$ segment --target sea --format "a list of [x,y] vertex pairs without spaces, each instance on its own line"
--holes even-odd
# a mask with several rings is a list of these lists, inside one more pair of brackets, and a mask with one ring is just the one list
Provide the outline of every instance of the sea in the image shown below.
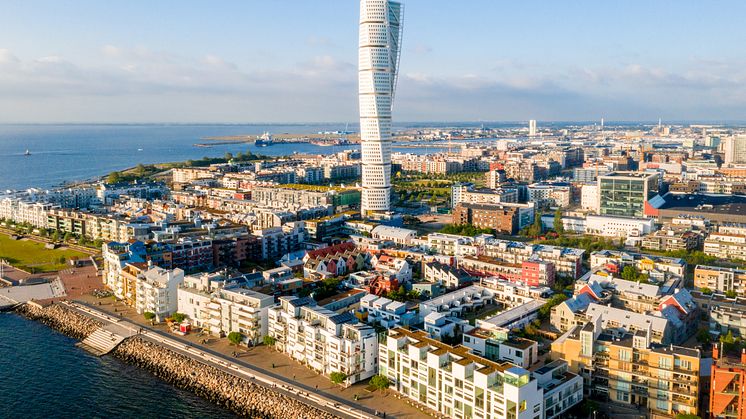
[[[359,145],[331,146],[319,146],[307,143],[291,144],[278,144],[265,147],[256,147],[253,143],[215,144],[210,147],[200,147],[195,144],[209,143],[205,137],[244,135],[257,135],[266,132],[273,134],[296,134],[353,130],[352,126],[343,123],[312,125],[300,124],[278,125],[191,125],[157,124],[78,125],[74,124],[52,125],[0,125],[0,191],[33,188],[50,189],[67,182],[87,180],[110,173],[143,164],[196,160],[206,157],[220,157],[228,153],[249,152],[271,156],[289,155],[295,153],[330,154],[349,149],[359,149]],[[393,150],[414,153],[429,153],[443,150],[437,147],[405,148],[394,146]]]
[[189,392],[178,389],[156,378],[146,371],[122,362],[110,356],[96,357],[75,346],[76,340],[63,335],[41,324],[10,313],[0,313],[0,418],[235,418],[233,414]]

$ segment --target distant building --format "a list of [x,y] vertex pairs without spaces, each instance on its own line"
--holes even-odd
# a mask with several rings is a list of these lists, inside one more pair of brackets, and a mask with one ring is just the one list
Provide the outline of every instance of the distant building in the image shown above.
[[746,135],[737,135],[726,138],[724,145],[724,164],[741,164],[746,163]]

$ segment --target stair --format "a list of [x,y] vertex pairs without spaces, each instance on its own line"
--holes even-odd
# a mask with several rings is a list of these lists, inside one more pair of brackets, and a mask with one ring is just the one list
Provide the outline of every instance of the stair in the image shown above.
[[90,335],[76,345],[97,356],[101,356],[109,353],[110,352],[125,339],[125,337],[102,328],[98,328]]

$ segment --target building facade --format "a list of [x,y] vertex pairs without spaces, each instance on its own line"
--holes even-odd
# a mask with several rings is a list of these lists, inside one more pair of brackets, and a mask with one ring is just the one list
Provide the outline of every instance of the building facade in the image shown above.
[[655,173],[625,172],[612,172],[598,177],[598,184],[599,214],[604,215],[638,217],[644,217],[646,203],[658,193],[659,174]]
[[359,83],[359,100],[362,158],[362,195],[361,210],[364,215],[370,211],[388,211],[390,207],[391,181],[391,110],[397,78],[400,53],[402,6],[399,2],[387,0],[361,0],[360,5]]
[[396,328],[388,331],[381,339],[379,345],[380,362],[379,373],[387,377],[397,392],[448,417],[457,418],[512,418],[516,419],[553,418],[560,417],[568,408],[582,401],[583,386],[582,378],[566,370],[566,364],[560,361],[532,374],[525,369],[507,362],[498,363],[473,354],[464,346],[454,347],[428,337],[425,333]]

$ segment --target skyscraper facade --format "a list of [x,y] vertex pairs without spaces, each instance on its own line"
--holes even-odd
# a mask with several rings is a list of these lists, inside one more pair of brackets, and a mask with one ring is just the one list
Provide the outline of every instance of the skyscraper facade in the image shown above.
[[361,0],[360,5],[359,84],[359,101],[362,156],[362,187],[361,208],[363,215],[373,212],[383,212],[390,210],[391,176],[391,111],[398,71],[400,52],[402,8],[401,3],[388,0]]
[[746,163],[746,135],[737,135],[726,139],[724,145],[724,162],[727,164],[741,164]]

